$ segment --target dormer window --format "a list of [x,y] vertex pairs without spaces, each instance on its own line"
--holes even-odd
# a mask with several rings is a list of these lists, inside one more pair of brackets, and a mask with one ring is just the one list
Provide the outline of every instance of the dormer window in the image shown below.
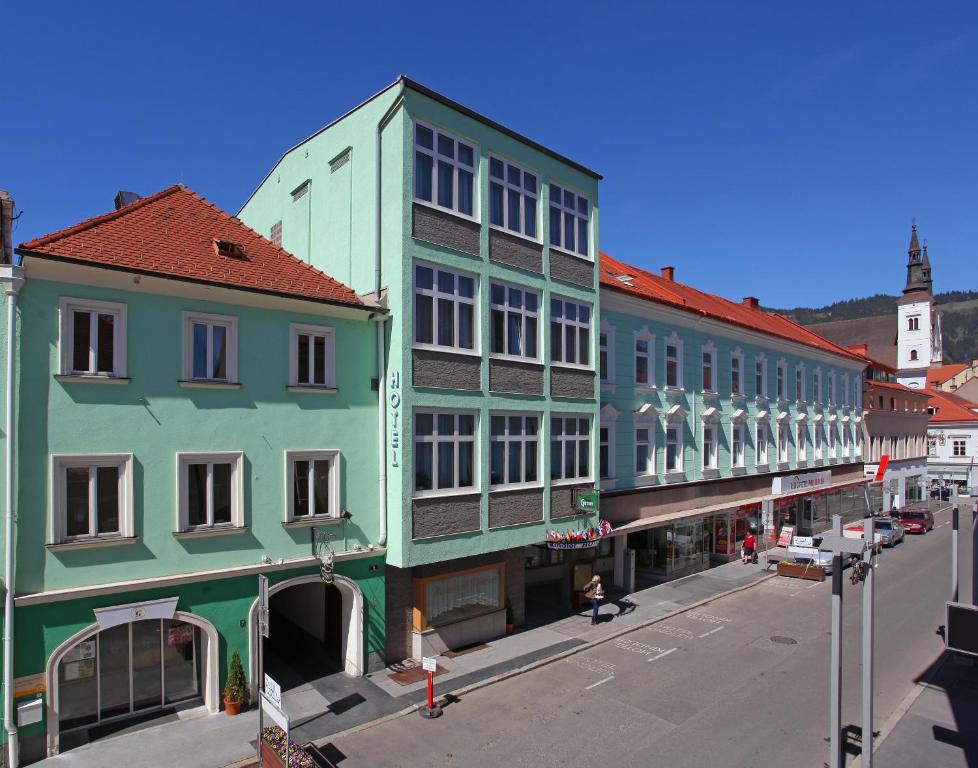
[[238,244],[227,240],[215,239],[214,244],[215,252],[220,256],[228,258],[240,259],[244,259],[245,255],[242,247]]

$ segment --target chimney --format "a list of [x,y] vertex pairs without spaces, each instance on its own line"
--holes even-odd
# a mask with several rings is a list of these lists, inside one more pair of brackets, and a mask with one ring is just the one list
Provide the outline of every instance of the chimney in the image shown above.
[[118,210],[135,202],[141,199],[141,195],[134,192],[119,190],[114,197],[115,209]]
[[868,356],[868,346],[865,344],[854,344],[846,346],[848,350],[860,355],[864,356]]
[[670,281],[674,281],[674,266],[666,266],[661,268],[661,277],[665,279]]
[[759,302],[758,297],[748,296],[743,298],[743,305],[752,309],[759,309]]
[[0,190],[0,263],[5,264],[12,264],[12,231],[14,202],[5,190]]

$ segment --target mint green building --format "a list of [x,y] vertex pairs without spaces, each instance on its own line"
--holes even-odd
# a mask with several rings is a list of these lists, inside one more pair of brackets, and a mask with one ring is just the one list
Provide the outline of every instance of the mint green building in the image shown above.
[[595,524],[598,514],[576,512],[574,490],[596,486],[598,393],[596,372],[597,334],[598,174],[418,84],[402,78],[283,154],[238,213],[249,226],[385,307],[389,312],[382,343],[384,447],[378,459],[386,509],[387,661],[416,657],[501,635],[508,624],[521,623],[536,599],[550,601],[549,590],[568,601],[576,578],[611,564],[602,551],[578,563],[542,547],[547,529],[576,529]]
[[4,674],[9,764],[56,753],[87,740],[118,721],[191,707],[219,710],[230,654],[239,651],[253,690],[257,674],[258,575],[268,577],[271,615],[265,666],[284,663],[281,647],[296,626],[315,638],[337,669],[356,676],[382,664],[385,632],[384,552],[376,493],[378,438],[376,323],[385,313],[336,281],[290,255],[182,186],[176,186],[91,220],[20,246],[21,265],[0,265],[6,295],[2,346],[15,355],[1,383],[14,419],[4,423],[4,460],[12,472],[3,489],[10,513],[6,543],[7,652]]

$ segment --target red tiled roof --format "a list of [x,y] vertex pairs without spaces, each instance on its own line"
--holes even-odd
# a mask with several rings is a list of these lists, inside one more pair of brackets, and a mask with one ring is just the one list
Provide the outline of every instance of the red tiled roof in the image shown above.
[[924,396],[930,394],[925,390],[911,388],[897,382],[880,381],[872,380],[867,383],[871,386],[891,390],[905,394],[914,394]]
[[929,407],[935,408],[935,412],[929,419],[929,423],[978,422],[978,413],[971,409],[974,405],[952,394],[937,390],[929,389]]
[[[658,303],[812,347],[856,361],[865,362],[864,358],[820,336],[783,316],[743,303],[734,302],[719,296],[703,292],[682,283],[670,280],[617,260],[606,254],[600,253],[600,278],[602,286],[642,299]],[[631,280],[624,282],[618,276],[629,275]]]
[[928,387],[935,387],[947,381],[970,366],[965,363],[954,363],[942,365],[933,365],[928,368],[927,373],[927,383]]
[[[41,255],[99,266],[290,297],[357,306],[365,306],[353,290],[297,258],[257,233],[238,220],[182,185],[174,185],[122,208],[84,221],[66,229],[22,243],[17,251],[22,255]],[[231,241],[242,248],[243,257],[219,255],[215,240]]]

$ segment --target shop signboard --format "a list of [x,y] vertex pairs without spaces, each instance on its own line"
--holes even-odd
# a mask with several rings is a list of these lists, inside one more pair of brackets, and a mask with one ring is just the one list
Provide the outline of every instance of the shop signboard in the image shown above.
[[596,548],[600,543],[600,539],[591,539],[593,540],[571,541],[547,541],[546,545],[549,549],[556,550],[582,550]]
[[598,492],[588,489],[575,489],[575,510],[583,512],[597,512],[599,508],[599,496]]
[[779,535],[777,542],[777,547],[787,547],[791,544],[794,530],[794,526],[783,526]]
[[772,494],[779,495],[799,493],[825,488],[831,485],[832,477],[831,470],[826,470],[795,475],[787,475],[775,477],[772,482]]

